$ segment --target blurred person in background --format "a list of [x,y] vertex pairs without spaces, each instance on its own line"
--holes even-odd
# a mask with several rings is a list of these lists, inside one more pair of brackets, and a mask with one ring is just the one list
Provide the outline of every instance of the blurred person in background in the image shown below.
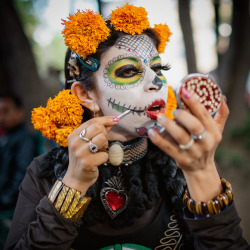
[[25,174],[27,167],[35,155],[35,144],[33,134],[25,127],[25,112],[20,98],[12,93],[0,94],[0,125],[1,129],[0,140],[0,213],[0,244],[2,246],[9,229],[19,190],[19,186]]

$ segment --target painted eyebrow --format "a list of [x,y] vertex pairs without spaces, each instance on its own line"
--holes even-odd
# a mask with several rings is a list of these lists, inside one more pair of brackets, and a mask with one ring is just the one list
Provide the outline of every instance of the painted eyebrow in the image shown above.
[[135,57],[125,57],[120,59],[119,59],[113,62],[112,64],[118,62],[118,61],[129,60],[137,62],[137,63],[141,61],[137,58]]
[[161,62],[161,60],[160,56],[156,56],[154,57],[150,60],[151,63],[157,60],[158,59],[160,59]]

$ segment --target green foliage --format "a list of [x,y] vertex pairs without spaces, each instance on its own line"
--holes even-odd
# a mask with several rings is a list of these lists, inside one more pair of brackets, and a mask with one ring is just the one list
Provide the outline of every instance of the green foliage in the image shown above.
[[231,133],[232,139],[240,139],[242,140],[244,145],[246,148],[250,148],[250,109],[247,114],[247,116],[246,120],[244,124],[240,126],[238,126],[232,129]]
[[239,153],[232,151],[231,151],[227,149],[218,148],[215,154],[215,160],[217,163],[221,163],[223,162],[227,164],[225,165],[229,165],[236,168],[242,167],[246,161],[245,157]]
[[238,167],[239,167],[243,166],[244,160],[244,159],[241,155],[234,153],[236,154],[231,154],[229,155],[230,161],[232,165],[233,166],[237,168]]
[[215,160],[218,165],[220,169],[234,168],[241,171],[247,179],[248,178],[250,177],[250,166],[248,156],[244,154],[245,153],[241,150],[237,150],[237,152],[233,146],[233,148],[229,147],[224,147],[220,146],[216,151],[215,156]]
[[59,35],[54,37],[49,46],[50,54],[51,56],[50,61],[53,66],[57,69],[59,70],[63,70],[64,68],[64,63],[65,55],[67,47],[65,45],[63,40],[64,40],[61,34]]
[[13,4],[18,14],[23,27],[26,34],[30,41],[34,42],[32,37],[35,29],[36,25],[39,24],[39,20],[35,14],[33,6],[33,1],[31,0],[13,0]]
[[[43,46],[34,40],[34,35],[35,31],[39,25],[44,25],[41,19],[42,17],[42,13],[48,5],[49,0],[13,0],[13,4],[17,12],[19,17],[25,33],[27,37],[30,42],[37,67],[39,74],[42,79],[46,78],[48,73],[48,69],[51,67],[58,70],[62,71],[64,66],[64,59],[66,50],[66,46],[64,44],[62,36],[58,34],[53,37],[51,43],[45,46]],[[39,13],[36,12],[39,11]]]
[[216,150],[215,155],[215,161],[219,163],[221,163],[222,162],[225,157],[226,159],[226,151],[222,149],[220,147]]

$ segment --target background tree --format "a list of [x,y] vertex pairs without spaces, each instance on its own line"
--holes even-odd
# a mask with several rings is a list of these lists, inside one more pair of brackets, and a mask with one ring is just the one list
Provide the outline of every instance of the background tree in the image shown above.
[[[36,64],[31,47],[30,41],[24,31],[22,23],[18,12],[14,6],[16,6],[22,2],[15,2],[12,0],[2,0],[0,11],[0,32],[1,36],[0,43],[0,90],[3,92],[8,91],[12,91],[19,95],[23,100],[26,111],[28,124],[30,124],[30,111],[35,107],[46,104],[48,97],[55,95],[55,90],[53,86],[48,88],[39,77]],[[32,1],[23,1],[22,4],[25,4],[25,9],[26,13],[25,17],[29,23],[35,25],[37,21],[34,16],[26,14],[32,9]]]
[[[250,34],[249,30],[250,24],[249,6],[250,2],[249,0],[232,0],[232,19],[231,23],[232,29],[228,50],[223,54],[218,53],[218,59],[219,59],[217,71],[218,79],[221,85],[223,92],[227,97],[230,110],[230,114],[229,118],[228,123],[230,127],[237,125],[242,124],[246,118],[247,111],[246,98],[246,84],[249,73],[250,67]],[[220,6],[220,2],[217,0],[214,4]],[[220,15],[219,17],[219,23],[220,21]]]
[[195,51],[195,47],[193,39],[192,24],[190,14],[190,5],[189,0],[185,1],[181,0],[178,1],[178,6],[179,18],[182,31],[183,35],[185,50],[187,63],[188,73],[196,73],[197,71],[196,60]]
[[[215,31],[217,39],[217,45],[218,67],[212,72],[220,85],[224,94],[226,95],[230,110],[230,114],[225,131],[225,136],[227,139],[230,135],[230,129],[236,125],[242,124],[246,118],[247,113],[246,92],[246,84],[250,68],[250,34],[249,30],[250,24],[249,6],[250,2],[249,0],[232,0],[232,12],[231,19],[229,22],[232,28],[232,32],[229,38],[229,45],[227,50],[222,53],[219,48],[219,42],[221,38],[219,31],[219,26],[221,23],[220,9],[222,0],[213,0],[215,15]],[[190,1],[186,1],[178,0],[179,18],[183,34],[186,54],[188,72],[190,73],[197,72],[195,53],[195,46],[193,40],[192,24],[190,16]]]
[[[250,25],[249,6],[250,0],[235,0],[229,1],[217,0],[213,0],[214,10],[215,15],[214,21],[215,32],[217,39],[217,49],[218,67],[211,72],[221,86],[223,94],[226,95],[228,104],[230,109],[230,115],[224,131],[222,144],[219,147],[216,154],[216,160],[221,174],[224,178],[229,179],[234,189],[235,198],[234,198],[239,214],[242,219],[241,226],[243,229],[244,236],[249,242],[250,238],[249,225],[250,221],[248,204],[250,204],[249,190],[250,164],[249,148],[250,142],[250,112],[247,103],[246,83],[249,75],[250,63],[250,34],[249,29]],[[191,1],[179,0],[179,18],[183,34],[185,45],[188,73],[196,72],[195,46],[193,39],[192,19],[190,15]],[[232,31],[230,37],[221,37],[219,30],[220,25],[226,22],[231,25]],[[231,5],[231,12],[228,7],[226,11],[231,13],[226,13],[227,21],[223,16],[223,5]],[[237,135],[239,140],[234,139]],[[247,149],[245,145],[249,145]]]

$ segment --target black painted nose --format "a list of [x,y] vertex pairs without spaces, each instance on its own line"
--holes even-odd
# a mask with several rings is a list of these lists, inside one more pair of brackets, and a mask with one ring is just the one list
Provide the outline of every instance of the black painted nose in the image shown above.
[[155,75],[154,81],[153,79],[152,84],[157,86],[158,88],[159,91],[161,89],[163,84],[160,78],[156,76]]

